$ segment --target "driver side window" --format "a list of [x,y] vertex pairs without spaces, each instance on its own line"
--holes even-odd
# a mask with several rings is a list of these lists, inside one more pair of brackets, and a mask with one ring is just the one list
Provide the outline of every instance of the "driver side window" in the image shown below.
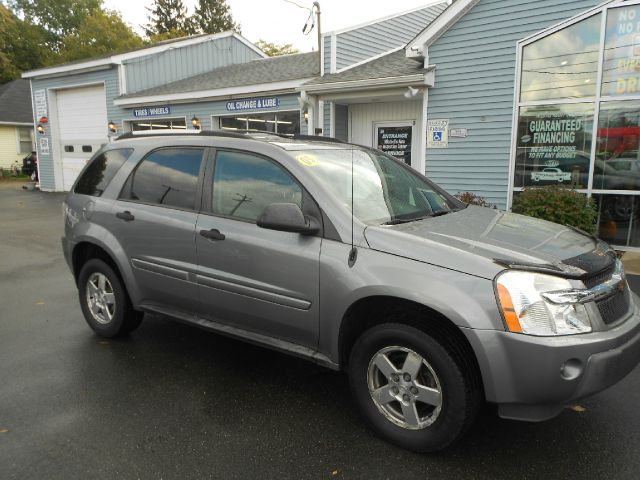
[[218,215],[255,222],[266,206],[275,203],[294,203],[302,208],[302,189],[284,169],[275,163],[265,158],[246,153],[233,151],[218,151],[216,157],[213,183],[212,212]]

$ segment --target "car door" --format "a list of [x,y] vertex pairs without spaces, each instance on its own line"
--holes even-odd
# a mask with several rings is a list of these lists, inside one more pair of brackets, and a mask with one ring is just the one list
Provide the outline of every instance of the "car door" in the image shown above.
[[132,267],[143,305],[179,312],[195,314],[198,301],[198,291],[195,278],[197,263],[195,245],[195,227],[201,201],[202,183],[207,149],[196,147],[167,147],[153,150],[143,158],[129,176],[113,208],[112,230],[120,242]]
[[317,346],[319,310],[319,262],[322,234],[311,236],[259,228],[255,221],[266,206],[275,203],[295,203],[302,207],[304,212],[319,217],[319,209],[313,200],[284,168],[273,160],[248,152],[218,150],[210,168],[210,174],[205,181],[205,192],[202,210],[197,223],[196,243],[199,269],[198,276],[202,313],[205,318],[310,347]]

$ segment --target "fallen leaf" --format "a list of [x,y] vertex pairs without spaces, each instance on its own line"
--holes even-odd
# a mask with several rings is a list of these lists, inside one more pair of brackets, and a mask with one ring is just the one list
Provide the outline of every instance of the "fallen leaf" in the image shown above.
[[36,305],[43,305],[46,303],[43,301],[40,301],[36,302]]
[[5,428],[0,428],[0,433],[5,433],[9,432],[9,430]]
[[331,475],[335,476],[336,475],[340,472],[337,470],[333,470],[331,473]]
[[584,406],[576,404],[577,405],[573,405],[569,408],[575,412],[582,413],[586,411],[587,410]]

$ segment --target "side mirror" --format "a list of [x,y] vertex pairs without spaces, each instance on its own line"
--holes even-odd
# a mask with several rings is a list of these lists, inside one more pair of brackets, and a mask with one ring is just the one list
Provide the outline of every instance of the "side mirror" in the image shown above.
[[291,203],[274,203],[266,207],[257,219],[257,225],[262,228],[280,231],[299,233],[305,235],[313,235],[319,231],[319,225],[318,221],[310,217],[305,217],[302,211],[298,205]]

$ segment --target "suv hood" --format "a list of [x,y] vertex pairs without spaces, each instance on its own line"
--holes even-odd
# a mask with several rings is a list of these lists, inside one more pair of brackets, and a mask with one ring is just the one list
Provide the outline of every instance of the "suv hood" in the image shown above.
[[393,226],[368,226],[365,231],[365,238],[372,249],[432,264],[491,279],[506,267],[545,271],[576,278],[602,270],[612,264],[614,257],[607,245],[574,229],[550,222],[512,213],[470,205],[463,210],[445,215]]

